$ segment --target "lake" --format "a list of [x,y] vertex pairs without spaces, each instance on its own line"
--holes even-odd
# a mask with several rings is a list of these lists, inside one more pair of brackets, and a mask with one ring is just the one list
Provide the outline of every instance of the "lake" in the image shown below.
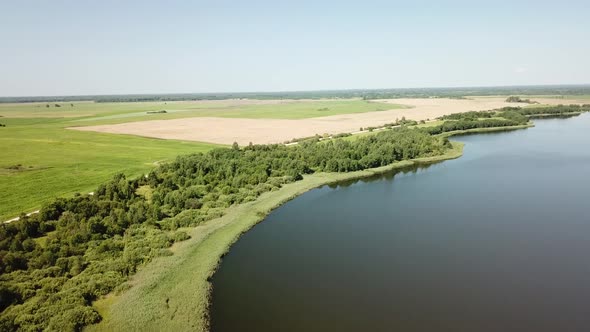
[[588,331],[590,327],[590,213],[590,113],[575,118],[535,120],[536,127],[518,131],[455,137],[451,139],[465,143],[464,156],[458,159],[368,179],[315,189],[289,202],[272,212],[264,221],[242,236],[225,257],[213,280],[214,287],[211,313],[212,331],[576,331]]

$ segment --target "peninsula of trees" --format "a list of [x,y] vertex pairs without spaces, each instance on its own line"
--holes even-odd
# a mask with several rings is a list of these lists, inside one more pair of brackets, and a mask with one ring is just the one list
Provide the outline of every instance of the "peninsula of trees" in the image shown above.
[[529,100],[531,99],[523,99],[518,96],[511,96],[506,99],[506,102],[517,103],[523,103],[534,104],[538,104],[538,102],[534,101]]

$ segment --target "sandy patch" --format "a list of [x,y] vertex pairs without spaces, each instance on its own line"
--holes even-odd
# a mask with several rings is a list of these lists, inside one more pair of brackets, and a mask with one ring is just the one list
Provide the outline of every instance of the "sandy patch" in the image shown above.
[[[522,104],[505,102],[505,97],[486,97],[469,99],[453,99],[439,98],[378,100],[379,102],[408,105],[413,108],[374,112],[339,115],[308,119],[291,120],[281,119],[248,119],[207,117],[146,121],[109,125],[78,127],[70,128],[76,130],[120,134],[127,134],[157,138],[207,142],[222,144],[231,144],[236,141],[241,145],[245,145],[251,142],[255,144],[281,143],[291,139],[327,133],[333,134],[358,131],[360,127],[377,126],[392,122],[403,117],[415,120],[423,120],[432,119],[447,114],[474,110],[478,111],[495,109],[507,106],[522,106]],[[555,104],[564,103],[566,100],[548,100]],[[574,101],[567,100],[567,103],[574,103]]]

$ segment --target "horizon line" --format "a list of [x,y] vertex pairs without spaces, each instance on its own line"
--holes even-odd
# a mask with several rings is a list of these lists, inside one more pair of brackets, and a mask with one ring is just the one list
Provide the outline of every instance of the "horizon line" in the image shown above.
[[94,94],[80,94],[32,95],[22,95],[0,96],[0,99],[19,98],[58,98],[62,97],[66,98],[79,97],[99,97],[122,96],[154,96],[175,95],[179,96],[186,95],[207,95],[258,94],[302,93],[335,92],[391,91],[398,90],[422,90],[445,89],[453,90],[454,89],[483,89],[506,88],[532,88],[555,87],[590,87],[590,83],[579,83],[575,84],[561,83],[559,84],[544,84],[506,85],[498,85],[458,86],[444,86],[389,88],[355,88],[333,89],[303,90],[283,90],[235,91],[221,92],[217,91],[203,92],[158,92],[136,93],[116,93]]

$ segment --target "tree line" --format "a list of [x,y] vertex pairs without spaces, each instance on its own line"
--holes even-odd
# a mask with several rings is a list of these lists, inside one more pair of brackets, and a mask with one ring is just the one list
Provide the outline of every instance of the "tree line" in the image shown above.
[[456,113],[440,117],[441,120],[445,120],[444,124],[423,128],[422,130],[432,135],[436,135],[448,132],[481,128],[508,127],[526,125],[531,117],[542,116],[559,116],[575,114],[579,114],[590,111],[590,105],[585,105],[562,105],[524,108],[516,107],[506,107],[493,111],[473,111],[461,113]]
[[590,95],[590,85],[571,85],[569,86],[530,86],[449,88],[411,88],[389,89],[363,89],[320,91],[265,92],[247,93],[200,93],[178,94],[141,94],[119,95],[96,95],[40,97],[0,97],[0,103],[49,102],[67,102],[84,101],[107,102],[155,102],[197,100],[214,100],[247,98],[248,99],[305,99],[344,98],[359,98],[367,100],[378,99],[405,98],[430,98],[434,97],[460,99],[472,96],[522,95],[520,96],[551,95],[555,98],[570,95]]

